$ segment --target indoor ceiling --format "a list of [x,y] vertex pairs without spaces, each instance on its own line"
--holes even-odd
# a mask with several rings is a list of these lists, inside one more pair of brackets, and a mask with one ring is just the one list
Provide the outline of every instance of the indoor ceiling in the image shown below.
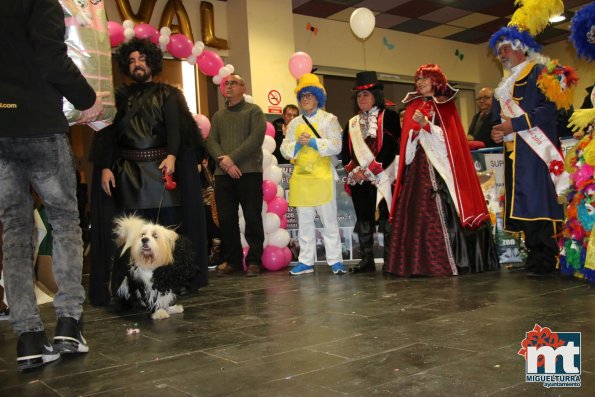
[[[376,27],[439,38],[474,44],[487,42],[493,33],[508,23],[515,9],[513,0],[349,0],[292,0],[294,14],[330,19],[349,23],[352,12],[358,8],[363,7],[370,9],[376,16]],[[566,20],[560,23],[548,26],[536,39],[542,44],[548,44],[568,39],[570,18],[582,6],[592,2],[588,0],[564,0]]]

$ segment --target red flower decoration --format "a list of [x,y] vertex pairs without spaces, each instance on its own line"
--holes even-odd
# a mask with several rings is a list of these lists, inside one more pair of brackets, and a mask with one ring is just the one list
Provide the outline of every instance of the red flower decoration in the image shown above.
[[[518,355],[524,356],[526,361],[527,357],[527,347],[532,346],[538,348],[544,346],[550,346],[555,349],[565,344],[564,340],[560,339],[557,333],[553,332],[547,327],[542,327],[535,323],[533,330],[528,332],[526,338],[521,343],[522,348],[519,350]],[[544,366],[544,360],[545,360],[543,356],[538,356],[538,367]]]
[[564,164],[562,161],[558,160],[554,160],[550,162],[549,169],[550,173],[552,173],[557,176],[563,173],[564,171]]

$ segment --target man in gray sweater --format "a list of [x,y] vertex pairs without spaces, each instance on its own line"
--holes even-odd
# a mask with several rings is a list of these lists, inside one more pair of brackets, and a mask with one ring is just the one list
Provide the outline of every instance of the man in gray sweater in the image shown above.
[[244,96],[246,89],[244,79],[236,74],[231,74],[225,83],[226,106],[215,113],[211,121],[211,128],[207,144],[208,153],[218,162],[215,174],[215,195],[224,254],[224,261],[217,269],[218,274],[226,275],[242,269],[243,252],[240,237],[238,210],[241,204],[245,220],[245,237],[250,249],[246,257],[247,271],[246,276],[256,276],[260,273],[264,236],[262,217],[262,203],[263,199],[262,182],[262,147],[266,126],[266,120],[262,111],[258,106],[245,101]]

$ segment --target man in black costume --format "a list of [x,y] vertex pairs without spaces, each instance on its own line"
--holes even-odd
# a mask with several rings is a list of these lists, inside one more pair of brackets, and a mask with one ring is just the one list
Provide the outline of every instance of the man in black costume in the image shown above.
[[[95,166],[92,199],[92,262],[90,292],[90,301],[94,304],[106,304],[109,300],[108,288],[111,260],[114,250],[111,238],[112,221],[115,215],[135,213],[151,221],[168,226],[179,226],[177,231],[186,236],[192,241],[196,252],[197,274],[188,284],[188,290],[193,291],[208,284],[208,272],[205,221],[200,179],[197,166],[202,156],[203,144],[201,136],[180,90],[170,85],[153,81],[161,71],[163,59],[160,49],[149,41],[135,38],[125,43],[118,49],[116,56],[121,72],[136,82],[121,88],[116,92],[117,114],[113,125],[101,131],[95,138],[91,156]],[[174,177],[178,186],[172,190],[164,189],[164,174]],[[112,280],[112,287],[117,284],[119,280]]]

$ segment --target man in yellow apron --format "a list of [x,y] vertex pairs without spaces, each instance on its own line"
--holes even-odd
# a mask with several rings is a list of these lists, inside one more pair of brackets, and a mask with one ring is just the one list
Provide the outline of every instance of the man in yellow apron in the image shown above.
[[323,226],[322,235],[324,242],[327,262],[334,274],[346,274],[346,269],[342,262],[342,253],[337,214],[335,181],[339,179],[333,164],[334,156],[340,153],[342,144],[341,127],[335,116],[321,109],[326,102],[326,91],[316,75],[309,73],[303,75],[294,91],[302,109],[302,116],[293,119],[287,128],[287,133],[280,148],[282,155],[294,164],[294,170],[289,183],[289,205],[297,207],[298,223],[298,236],[300,247],[299,264],[290,271],[290,275],[299,275],[313,272],[316,249],[316,233],[314,221],[317,213]]

